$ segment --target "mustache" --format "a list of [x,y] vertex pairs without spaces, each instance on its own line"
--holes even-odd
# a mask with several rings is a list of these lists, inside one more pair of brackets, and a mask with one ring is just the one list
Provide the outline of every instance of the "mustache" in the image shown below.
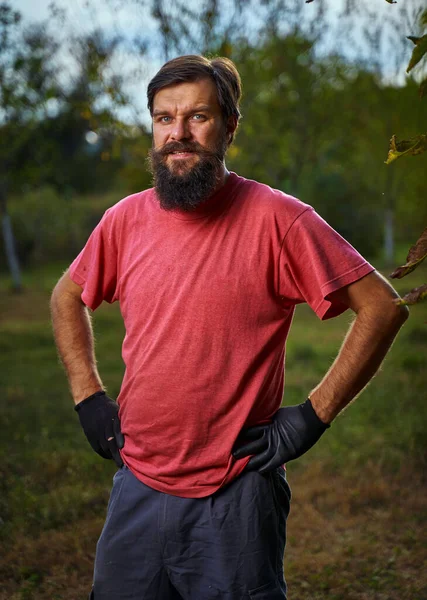
[[174,152],[190,152],[199,154],[203,156],[209,157],[213,157],[218,158],[219,154],[218,152],[212,151],[204,147],[200,144],[196,142],[169,142],[162,147],[157,149],[152,149],[151,153],[160,157],[164,157]]

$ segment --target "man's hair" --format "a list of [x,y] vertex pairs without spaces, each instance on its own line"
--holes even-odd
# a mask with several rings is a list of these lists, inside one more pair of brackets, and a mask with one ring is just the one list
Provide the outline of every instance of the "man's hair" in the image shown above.
[[218,100],[225,122],[227,122],[230,116],[234,116],[238,122],[240,118],[239,102],[241,97],[241,79],[235,65],[230,59],[223,57],[208,59],[200,55],[184,55],[171,60],[164,64],[150,82],[147,89],[148,106],[151,116],[153,112],[154,95],[161,89],[167,86],[185,82],[192,82],[210,77],[216,87]]

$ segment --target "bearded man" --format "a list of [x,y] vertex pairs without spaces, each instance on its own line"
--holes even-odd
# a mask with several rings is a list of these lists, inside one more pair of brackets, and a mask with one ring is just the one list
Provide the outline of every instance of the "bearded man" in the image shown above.
[[[283,564],[290,493],[283,465],[310,450],[340,411],[362,390],[377,370],[408,312],[394,303],[397,294],[363,257],[320,218],[311,207],[280,191],[228,172],[223,159],[238,127],[241,84],[235,65],[228,59],[186,55],[167,62],[148,85],[148,105],[153,121],[153,147],[149,158],[155,187],[123,199],[107,211],[81,252],[57,284],[52,296],[52,316],[57,346],[66,369],[81,424],[93,449],[104,458],[114,459],[117,464],[105,525],[97,546],[92,597],[98,600],[211,600],[282,600],[286,598]],[[307,302],[321,319],[331,318],[350,308],[356,316],[334,363],[317,387],[298,405],[281,408],[284,383],[285,344],[296,304]],[[117,403],[107,395],[97,370],[88,308],[94,310],[103,302],[119,301],[126,332],[122,351],[126,369]]]

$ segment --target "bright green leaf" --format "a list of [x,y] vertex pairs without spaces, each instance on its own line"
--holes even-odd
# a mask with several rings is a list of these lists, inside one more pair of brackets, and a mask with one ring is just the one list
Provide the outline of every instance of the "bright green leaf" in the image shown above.
[[417,65],[418,63],[423,57],[427,52],[427,34],[426,34],[419,38],[413,36],[409,36],[409,39],[414,42],[415,46],[410,61],[406,70],[409,74],[413,67]]
[[427,299],[427,283],[413,289],[409,292],[401,299],[400,298],[397,302],[398,305],[412,305]]
[[397,278],[399,279],[405,276],[411,272],[420,265],[427,256],[427,227],[423,232],[420,237],[415,244],[410,249],[407,256],[406,260],[406,264],[397,268],[390,276],[392,278]]
[[405,155],[417,155],[427,151],[427,134],[421,134],[407,140],[397,141],[395,134],[391,137],[388,155],[385,163],[389,164],[398,158]]

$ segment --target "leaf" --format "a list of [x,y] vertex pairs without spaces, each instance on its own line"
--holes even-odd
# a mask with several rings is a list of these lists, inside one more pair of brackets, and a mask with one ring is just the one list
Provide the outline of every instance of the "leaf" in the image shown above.
[[413,289],[409,292],[401,299],[397,300],[396,305],[412,305],[427,299],[427,283]]
[[389,3],[391,4],[395,4],[398,2],[395,0],[385,0]]
[[305,3],[309,3],[313,2],[313,0],[305,0]]
[[426,34],[419,38],[413,36],[409,36],[409,39],[415,43],[415,47],[412,54],[410,61],[406,70],[408,74],[418,63],[423,57],[427,52],[427,34]]
[[427,78],[425,78],[421,83],[419,88],[419,92],[420,98],[422,98],[427,95]]
[[417,155],[427,151],[427,134],[421,134],[407,140],[397,141],[395,134],[391,137],[388,155],[385,164],[389,164],[398,158],[404,155]]
[[420,237],[415,244],[410,249],[407,256],[406,260],[406,264],[397,268],[390,276],[391,278],[395,278],[399,279],[405,276],[411,272],[421,264],[421,263],[427,256],[427,227],[423,232]]

